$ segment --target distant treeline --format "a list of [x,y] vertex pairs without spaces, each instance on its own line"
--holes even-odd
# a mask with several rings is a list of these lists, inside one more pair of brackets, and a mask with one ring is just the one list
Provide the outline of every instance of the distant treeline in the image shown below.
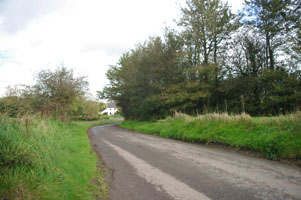
[[26,115],[39,114],[43,117],[52,117],[59,120],[76,119],[83,119],[88,120],[97,119],[99,110],[103,108],[105,105],[95,101],[90,100],[84,96],[88,87],[88,82],[86,81],[86,77],[80,76],[76,77],[73,70],[69,70],[63,66],[53,71],[49,70],[41,70],[36,76],[36,83],[31,86],[21,86],[9,87],[5,96],[0,99],[0,113],[8,116],[9,117],[20,117]]
[[299,109],[301,105],[301,73],[300,69],[301,53],[301,8],[299,0],[254,0],[246,1],[244,7],[237,15],[232,13],[228,4],[221,0],[187,0],[185,8],[181,8],[181,17],[177,20],[178,30],[166,29],[164,38],[152,37],[142,44],[122,55],[118,63],[110,67],[106,75],[110,82],[99,94],[100,98],[107,98],[115,101],[121,108],[124,116],[128,119],[135,119],[146,120],[162,118],[176,111],[192,114],[198,114],[210,112],[248,113],[252,115],[275,115],[292,112]]

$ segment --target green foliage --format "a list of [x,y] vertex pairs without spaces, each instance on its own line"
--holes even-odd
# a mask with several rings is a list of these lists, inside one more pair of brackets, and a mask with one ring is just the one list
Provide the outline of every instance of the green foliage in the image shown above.
[[1,113],[8,113],[8,115],[12,117],[17,116],[17,115],[19,112],[20,104],[20,100],[15,96],[12,96],[8,97],[0,98],[0,109]]
[[4,113],[8,116],[13,117],[22,116],[28,114],[32,114],[34,111],[34,106],[36,102],[32,92],[32,88],[31,88],[27,86],[22,86],[16,87],[18,86],[14,87],[10,87],[7,89],[7,93],[5,97],[1,98],[0,99],[0,113]]
[[278,148],[277,142],[276,142],[273,140],[267,143],[266,144],[265,148],[264,149],[265,157],[271,160],[277,160],[279,151],[279,146]]
[[239,16],[232,14],[228,5],[220,0],[188,0],[185,7],[181,8],[181,16],[178,21],[179,31],[167,29],[164,38],[154,37],[139,45],[134,49],[124,54],[120,59],[117,65],[111,66],[106,75],[110,82],[99,95],[100,99],[106,98],[117,103],[126,119],[141,120],[151,120],[162,119],[176,111],[194,115],[201,113],[219,112],[238,113],[245,112],[254,116],[264,116],[284,114],[300,110],[301,98],[300,53],[298,49],[300,30],[300,6],[296,0],[282,1],[254,0],[246,1],[245,7]]
[[301,112],[297,112],[289,115],[274,117],[270,117],[252,118],[246,114],[237,115],[219,114],[215,114],[199,115],[195,117],[179,113],[176,113],[174,117],[169,117],[163,120],[155,122],[124,121],[120,126],[130,129],[145,133],[154,134],[163,137],[195,143],[203,143],[207,144],[212,143],[223,144],[238,149],[246,149],[260,153],[267,158],[272,160],[283,159],[300,161],[301,157]]
[[74,119],[91,120],[95,120],[99,118],[98,116],[99,110],[99,102],[94,101],[90,100],[83,96],[76,98],[72,103],[70,109],[70,113],[69,115]]
[[73,101],[79,96],[83,95],[87,88],[88,84],[84,77],[75,77],[73,70],[69,70],[63,66],[61,68],[57,68],[55,71],[45,70],[40,71],[37,76],[37,83],[33,86],[35,94],[37,98],[38,103],[37,105],[37,109],[43,112],[52,113],[52,115],[58,119],[65,119],[69,116],[65,116],[68,112]]
[[[231,11],[227,4],[220,0],[186,0],[186,7],[181,8],[181,17],[178,23],[179,26],[184,28],[183,35],[185,43],[185,48],[188,53],[188,58],[190,63],[194,66],[199,66],[202,64],[207,65],[211,63],[217,64],[218,62],[217,53],[220,53],[220,47],[226,39],[230,37],[233,31],[238,28],[238,24],[235,15]],[[198,73],[193,74],[197,79]]]
[[301,102],[300,103],[301,75],[301,71],[297,71],[293,73],[289,73],[283,68],[279,68],[271,71],[269,70],[264,70],[259,78],[261,83],[261,87],[265,89],[266,93],[262,95],[262,105],[263,113],[267,113],[272,111],[275,114],[282,114],[288,112],[292,112],[298,108]]
[[[105,198],[107,195],[107,191],[104,187],[103,183],[102,176],[97,168],[98,164],[98,160],[96,155],[92,153],[86,131],[89,126],[97,124],[108,123],[111,121],[106,120],[90,123],[80,122],[67,124],[50,119],[42,120],[37,117],[32,117],[16,119],[0,116],[0,199],[94,199],[94,195],[99,193],[99,187],[104,188],[100,198]],[[97,185],[92,184],[91,179],[96,179],[101,183]],[[28,120],[28,130],[26,127],[26,120]]]
[[123,55],[120,60],[119,64],[115,66],[111,66],[110,70],[107,72],[107,76],[110,81],[111,86],[105,88],[103,92],[100,93],[100,98],[108,98],[114,100],[121,109],[125,118],[132,118],[149,119],[155,116],[157,117],[170,111],[163,110],[156,103],[164,100],[164,96],[158,95],[162,93],[166,93],[167,88],[171,85],[180,81],[183,76],[177,68],[179,65],[177,50],[181,48],[181,44],[174,39],[173,33],[167,33],[167,40],[164,44],[159,37],[153,38],[148,42],[143,45],[139,45],[136,49]]
[[13,88],[8,88],[8,91],[5,97],[0,98],[0,113],[5,114],[10,117],[19,117],[38,113],[42,116],[51,117],[65,121],[71,118],[75,119],[80,118],[90,120],[98,119],[99,102],[88,100],[88,98],[84,96],[88,84],[85,79],[85,77],[75,77],[73,70],[68,70],[66,67],[56,68],[56,71],[44,70],[38,73],[36,83],[32,86],[20,86]]
[[99,103],[91,100],[87,100],[89,101],[85,101],[84,107],[82,115],[82,119],[89,120],[93,120],[98,119],[98,115]]
[[[266,66],[270,69],[275,69],[276,65],[279,60],[277,60],[277,54],[286,52],[288,57],[294,59],[294,65],[298,65],[300,68],[300,50],[298,50],[298,44],[300,44],[300,14],[301,12],[300,1],[296,0],[272,0],[274,1],[266,0],[246,0],[245,3],[246,3],[242,13],[243,18],[243,23],[250,25],[254,28],[254,30],[261,34],[262,38],[265,43],[265,50],[266,58],[265,56]],[[299,67],[294,66],[295,69]],[[287,49],[284,52],[283,49]]]
[[106,104],[102,102],[100,102],[99,105],[99,110],[97,111],[101,112],[105,110],[106,108]]

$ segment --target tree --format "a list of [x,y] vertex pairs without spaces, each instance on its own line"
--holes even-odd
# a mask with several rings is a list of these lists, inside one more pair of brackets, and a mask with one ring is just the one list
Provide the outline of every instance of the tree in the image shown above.
[[[228,5],[220,0],[186,0],[187,6],[181,9],[182,13],[181,18],[177,21],[181,31],[167,30],[164,38],[154,37],[130,51],[124,54],[116,65],[111,66],[106,75],[110,82],[100,94],[100,99],[107,98],[116,102],[121,108],[126,119],[150,120],[164,118],[176,110],[190,114],[195,114],[203,112],[221,111],[234,112],[247,112],[253,115],[265,115],[289,112],[300,107],[300,74],[298,60],[300,56],[300,36],[299,31],[300,20],[298,0],[253,0],[247,1],[245,11],[242,22],[244,26],[240,26],[237,17],[231,13]],[[292,63],[285,62],[290,54]]]
[[291,0],[291,2],[287,9],[287,13],[285,16],[286,26],[285,24],[286,30],[286,39],[285,52],[289,55],[287,60],[290,67],[294,70],[300,70],[301,68],[301,7],[300,0]]
[[106,103],[100,102],[99,103],[99,107],[98,111],[101,112],[105,110],[106,108]]
[[21,85],[18,85],[14,86],[10,86],[8,87],[4,98],[0,98],[0,113],[4,113],[11,117],[15,117],[22,116],[27,114],[31,114],[35,113],[34,106],[36,103],[34,96],[34,92],[30,86]]
[[82,119],[89,120],[93,120],[98,119],[98,115],[99,103],[95,101],[89,100],[85,100],[83,106],[82,115]]
[[185,39],[185,42],[191,63],[194,66],[198,66],[202,63],[207,65],[210,61],[216,64],[217,62],[217,58],[218,48],[221,43],[230,37],[232,32],[238,28],[237,20],[235,22],[235,15],[231,13],[229,6],[225,4],[220,0],[187,0],[186,3],[187,7],[181,9],[182,15],[178,23],[179,26],[184,28],[183,35]]
[[37,74],[36,83],[33,87],[34,87],[35,93],[37,100],[37,105],[38,109],[42,112],[46,112],[46,114],[51,113],[57,118],[61,119],[65,119],[68,112],[73,101],[79,96],[83,95],[87,88],[88,84],[85,77],[75,77],[73,70],[69,70],[63,66],[58,68],[54,71],[47,70],[43,70]]
[[[246,106],[245,112],[246,111],[251,114],[256,114],[260,113],[260,106],[262,90],[259,86],[259,79],[265,66],[265,55],[264,44],[262,40],[259,35],[255,33],[251,30],[247,28],[248,29],[241,29],[240,32],[236,36],[236,37],[229,46],[231,50],[226,60],[227,76],[228,76],[223,87],[226,95],[222,98],[226,98],[230,107],[234,108],[241,107],[241,98],[243,95]],[[238,111],[242,111],[239,108]]]
[[299,70],[293,73],[289,73],[287,69],[281,67],[274,70],[265,70],[262,74],[260,78],[260,85],[264,90],[262,96],[262,113],[266,114],[270,114],[277,115],[295,111],[299,109],[301,95],[300,91],[301,85],[301,74]]
[[183,74],[181,69],[179,52],[182,47],[181,42],[175,39],[177,36],[170,32],[166,33],[166,40],[164,43],[160,37],[149,38],[149,41],[139,45],[134,49],[124,54],[117,65],[111,67],[106,74],[108,79],[110,80],[110,85],[104,88],[99,98],[107,98],[117,103],[117,106],[120,106],[124,116],[128,119],[140,119],[159,118],[166,115],[169,111],[169,108],[162,109],[161,104],[164,100],[161,94],[165,94],[170,85],[178,82],[183,81]]
[[292,16],[290,11],[290,7],[294,5],[292,0],[249,0],[251,1],[246,0],[245,3],[243,22],[254,27],[258,32],[262,34],[265,40],[265,45],[266,61],[265,65],[271,70],[275,69],[276,61],[276,54],[279,49],[289,39],[282,36],[287,36],[287,32],[291,30],[288,23]]
[[[197,80],[201,81],[203,78],[203,85],[210,85],[204,93],[213,93],[214,103],[216,107],[219,101],[219,88],[219,81],[223,78],[220,73],[222,69],[220,58],[223,58],[218,56],[224,50],[219,46],[225,45],[226,41],[230,38],[232,33],[238,28],[238,22],[235,15],[231,13],[231,11],[228,5],[220,0],[186,0],[187,7],[181,9],[182,15],[178,23],[179,26],[184,28],[182,35],[184,37],[187,55],[191,67],[195,67],[195,70],[190,70],[190,76],[192,81]],[[211,77],[206,72],[214,74],[214,78],[212,83]],[[207,107],[209,107],[209,99],[207,99]]]

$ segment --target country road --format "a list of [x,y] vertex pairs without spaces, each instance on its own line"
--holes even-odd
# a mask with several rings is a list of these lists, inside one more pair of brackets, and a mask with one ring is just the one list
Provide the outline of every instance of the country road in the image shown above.
[[225,199],[233,200],[238,199],[301,199],[301,169],[268,160],[245,156],[238,153],[220,149],[215,149],[200,145],[191,144],[157,137],[123,129],[114,124],[90,128],[88,132],[91,142],[92,147],[109,169],[106,176],[109,187],[109,199],[114,200],[167,200],[171,199],[182,200]]

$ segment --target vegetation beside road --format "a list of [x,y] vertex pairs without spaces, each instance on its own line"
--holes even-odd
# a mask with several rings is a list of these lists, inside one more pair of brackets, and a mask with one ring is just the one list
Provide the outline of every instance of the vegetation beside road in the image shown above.
[[123,54],[115,65],[111,65],[106,75],[109,83],[99,94],[100,99],[106,98],[113,101],[120,107],[125,118],[131,120],[148,121],[166,118],[176,111],[192,115],[203,114],[215,112],[238,113],[247,113],[253,116],[275,116],[296,111],[301,108],[301,28],[301,8],[298,0],[283,1],[279,0],[247,0],[237,16],[226,1],[218,0],[187,0],[185,6],[181,8],[179,18],[175,19],[177,26],[172,29],[166,27],[164,37],[151,37]]
[[107,119],[103,119],[98,121],[88,122],[81,121],[65,123],[51,119],[42,119],[36,116],[19,118],[11,118],[0,116],[0,199],[94,199],[96,195],[104,200],[107,196],[107,190],[103,180],[102,175],[98,167],[99,165],[97,156],[91,150],[88,138],[86,131],[90,126],[111,123],[112,121]]
[[101,118],[97,115],[106,105],[93,100],[87,95],[88,85],[86,77],[76,76],[73,70],[62,66],[54,70],[43,70],[38,73],[35,78],[35,84],[31,86],[21,86],[9,87],[5,96],[0,99],[0,199],[94,199],[96,196],[102,199],[107,198],[107,190],[103,181],[103,177],[101,172],[103,168],[99,162],[96,155],[92,153],[88,137],[86,133],[87,129],[91,126],[111,123],[117,121],[104,116]]
[[283,116],[271,117],[251,117],[247,114],[235,115],[232,116],[227,114],[213,114],[201,115],[194,117],[179,113],[176,113],[174,117],[169,117],[165,119],[154,122],[126,121],[120,124],[121,127],[145,133],[156,135],[163,137],[195,143],[216,144],[223,144],[238,149],[245,149],[257,152],[261,154],[265,157],[272,160],[282,159],[289,160],[294,160],[300,163],[301,159],[301,113],[300,111],[293,114]]

